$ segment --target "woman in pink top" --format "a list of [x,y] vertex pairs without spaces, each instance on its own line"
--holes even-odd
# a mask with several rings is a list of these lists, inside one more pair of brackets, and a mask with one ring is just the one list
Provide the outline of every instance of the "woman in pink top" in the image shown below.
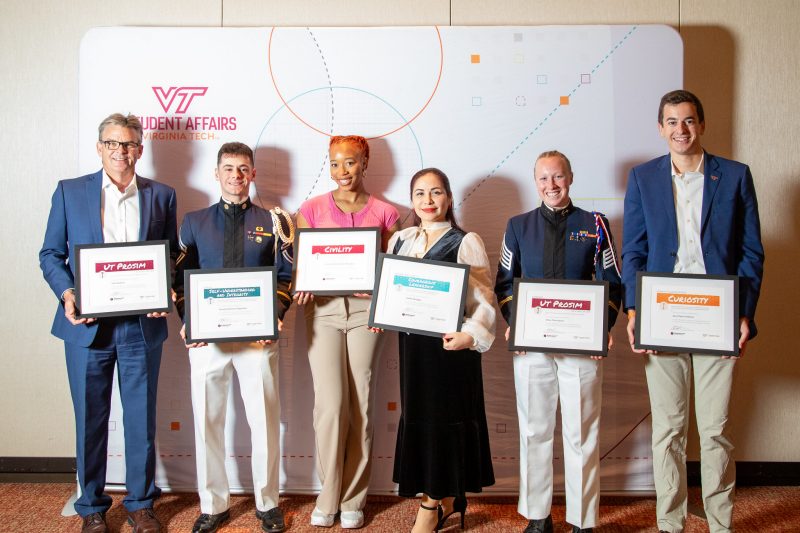
[[[363,508],[365,504],[371,466],[373,394],[377,373],[376,369],[383,336],[371,333],[367,328],[371,300],[368,295],[326,297],[305,293],[295,293],[297,304],[304,305],[309,356],[315,395],[313,418],[316,440],[317,469],[322,485],[310,522],[314,526],[331,527],[339,510],[342,528],[359,528],[364,524]],[[382,249],[399,226],[397,209],[366,192],[364,184],[369,158],[369,147],[365,138],[358,136],[335,136],[329,141],[331,177],[338,187],[332,192],[312,198],[302,204],[297,215],[297,227],[302,228],[380,227],[382,232]]]

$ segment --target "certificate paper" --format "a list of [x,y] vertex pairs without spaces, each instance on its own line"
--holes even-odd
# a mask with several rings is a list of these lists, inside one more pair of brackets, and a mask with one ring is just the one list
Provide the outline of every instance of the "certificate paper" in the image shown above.
[[275,311],[276,273],[274,267],[259,267],[255,268],[241,268],[190,270],[185,271],[186,325],[186,344],[201,342],[220,342],[266,340],[278,339],[277,318]]
[[375,278],[375,264],[377,255],[380,249],[380,228],[302,228],[297,230],[294,245],[293,288],[294,292],[309,292],[326,295],[345,295],[357,292],[368,292],[373,289]]
[[378,271],[368,325],[372,327],[439,337],[445,333],[459,331],[463,320],[469,271],[469,265],[446,262],[417,259],[388,254],[380,254],[378,258]]
[[686,274],[665,274],[638,272],[637,276],[635,348],[684,353],[697,352],[722,355],[738,355],[738,276],[717,276]]
[[168,312],[173,308],[169,290],[170,283],[169,260],[169,243],[165,240],[122,243],[76,245],[76,298],[81,317],[94,317],[135,315],[153,312]]
[[608,283],[593,281],[522,279],[517,278],[514,282],[514,291],[509,350],[598,355],[607,356],[608,333],[607,321]]

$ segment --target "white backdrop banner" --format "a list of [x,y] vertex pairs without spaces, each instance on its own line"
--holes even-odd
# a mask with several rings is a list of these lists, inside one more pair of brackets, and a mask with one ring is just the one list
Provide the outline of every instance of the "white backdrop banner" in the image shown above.
[[[112,112],[135,113],[145,126],[145,151],[136,170],[176,188],[179,201],[179,224],[184,213],[218,202],[219,190],[213,174],[217,149],[224,142],[241,140],[256,150],[257,179],[252,191],[253,201],[267,208],[277,205],[294,212],[303,200],[333,189],[328,172],[327,147],[330,134],[360,134],[372,139],[367,191],[394,204],[405,218],[409,212],[408,181],[416,169],[439,166],[452,180],[457,216],[462,227],[480,234],[495,265],[507,218],[539,205],[531,174],[536,155],[556,148],[571,158],[575,179],[571,192],[575,205],[607,214],[619,243],[626,170],[664,151],[656,126],[658,101],[663,93],[682,86],[682,44],[677,33],[667,26],[279,28],[100,28],[89,31],[82,41],[80,57],[80,171],[87,174],[100,168],[94,146],[98,122]],[[618,342],[606,362],[601,437],[603,491],[652,490],[649,411],[642,361],[624,348],[624,318],[613,333]],[[291,309],[282,334],[280,366],[282,455],[281,488],[292,493],[317,490],[312,421],[313,390],[308,366],[302,314]],[[195,489],[194,443],[187,354],[178,337],[178,318],[172,317],[161,369],[158,418],[158,485],[178,490]],[[497,484],[489,492],[516,493],[518,484],[518,439],[511,357],[502,338],[505,326],[501,319],[494,348],[483,356],[487,412]],[[394,492],[391,476],[399,406],[398,360],[395,334],[391,334],[380,362],[371,492]],[[228,412],[228,472],[232,489],[250,489],[249,433],[235,383]],[[110,425],[108,482],[124,484],[124,449],[120,406],[116,395]],[[556,484],[563,488],[561,441],[556,437]]]

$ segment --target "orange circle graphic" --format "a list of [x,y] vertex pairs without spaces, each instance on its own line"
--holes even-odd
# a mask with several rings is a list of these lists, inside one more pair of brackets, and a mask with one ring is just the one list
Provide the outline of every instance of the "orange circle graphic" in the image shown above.
[[[398,127],[388,132],[376,136],[368,137],[368,139],[376,139],[388,136],[406,127],[422,114],[422,113],[428,106],[436,93],[441,80],[443,68],[443,45],[441,35],[438,26],[434,26],[436,31],[439,44],[440,60],[439,70],[436,82],[432,92],[423,106],[416,114],[407,121]],[[276,27],[272,27],[270,34],[268,48],[268,62],[270,77],[277,94],[285,107],[290,111],[292,115],[296,118],[303,124],[313,130],[323,135],[330,137],[332,135],[317,128],[303,119],[300,115],[293,110],[284,97],[279,89],[273,72],[271,56],[272,48],[272,40]]]

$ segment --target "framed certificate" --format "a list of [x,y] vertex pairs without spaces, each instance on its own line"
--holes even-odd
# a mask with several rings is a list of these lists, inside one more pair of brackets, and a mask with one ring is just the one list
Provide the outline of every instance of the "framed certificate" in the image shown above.
[[637,272],[635,348],[682,353],[698,353],[736,356],[739,352],[738,344],[739,330],[739,296],[737,276],[725,276]]
[[607,307],[609,289],[607,282],[601,281],[539,279],[526,279],[516,278],[514,282],[514,294],[512,302],[511,329],[509,340],[509,350],[606,356],[608,351],[608,320]]
[[171,311],[169,245],[167,240],[120,243],[76,245],[76,301],[81,316],[86,318],[145,314],[152,312],[167,312]]
[[375,282],[375,267],[377,255],[380,250],[380,228],[299,228],[296,233],[294,242],[293,287],[294,292],[309,292],[322,295],[346,295],[358,292],[368,292],[372,290]]
[[411,258],[389,254],[380,254],[368,326],[373,327],[439,337],[444,333],[460,331],[463,320],[469,271],[469,265]]
[[277,319],[275,311],[276,285],[276,272],[274,267],[256,267],[254,268],[238,268],[187,270],[184,274],[185,298],[185,331],[187,344],[202,342],[206,343],[261,340],[273,340],[278,338]]

